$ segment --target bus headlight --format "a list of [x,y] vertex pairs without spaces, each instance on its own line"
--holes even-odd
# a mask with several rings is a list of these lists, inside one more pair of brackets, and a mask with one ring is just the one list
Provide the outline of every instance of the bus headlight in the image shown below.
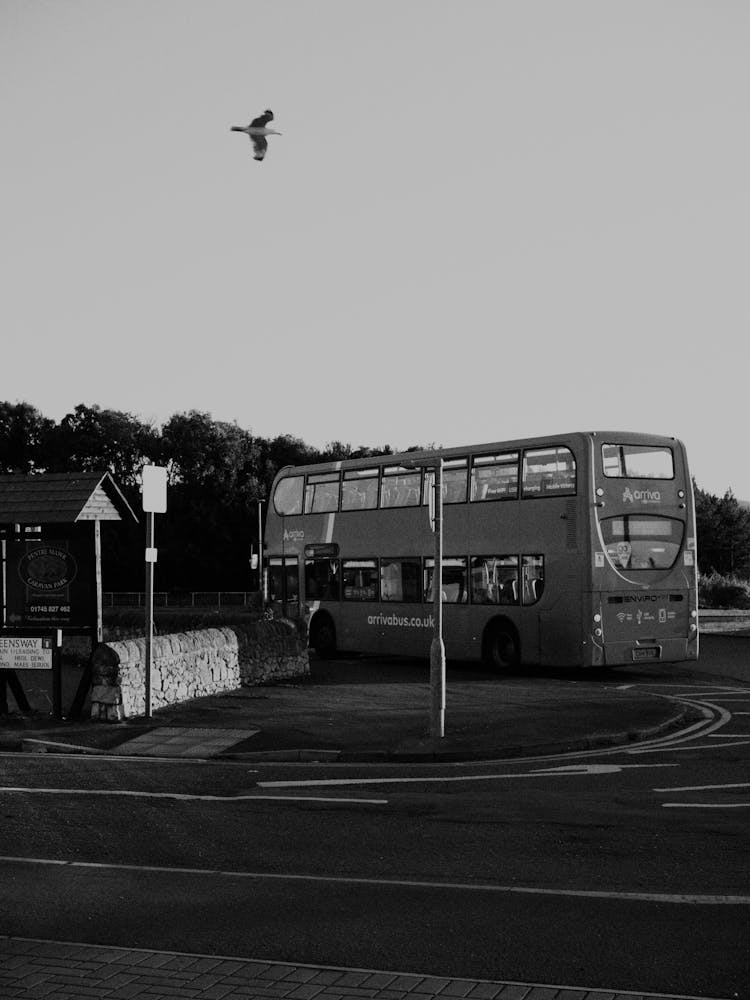
[[691,623],[689,627],[691,632],[693,632],[697,631],[698,626],[695,622]]
[[595,613],[593,617],[593,622],[597,623],[601,622],[601,614],[599,613]]
[[601,637],[603,633],[601,628],[596,628],[594,631],[594,635],[597,637]]
[[693,609],[690,613],[690,617],[694,619],[696,619],[698,614],[697,610]]

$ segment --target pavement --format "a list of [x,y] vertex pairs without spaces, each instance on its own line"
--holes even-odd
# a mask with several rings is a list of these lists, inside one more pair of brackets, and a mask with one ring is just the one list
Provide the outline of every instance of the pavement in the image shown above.
[[[668,699],[618,680],[617,671],[599,674],[529,671],[505,678],[475,665],[448,665],[443,736],[433,720],[429,668],[424,662],[399,660],[389,663],[368,658],[321,661],[312,656],[310,677],[206,697],[155,711],[151,719],[135,718],[119,723],[53,718],[42,675],[21,677],[32,711],[24,714],[14,710],[0,720],[0,750],[58,753],[93,752],[131,756],[293,760],[386,761],[416,762],[497,759],[615,746],[653,737],[692,721],[686,710]],[[79,677],[71,667],[63,682],[63,709],[72,703]]]
[[[447,666],[445,736],[437,738],[432,727],[429,667],[422,662],[361,659],[318,661],[311,656],[311,676],[284,683],[243,689],[156,711],[151,719],[140,718],[114,723],[52,717],[50,698],[42,677],[21,677],[32,712],[12,711],[0,719],[0,751],[241,760],[382,761],[423,762],[511,758],[629,744],[665,733],[693,721],[688,708],[617,678],[617,674],[530,672],[504,678],[474,665]],[[136,997],[172,997],[223,1000],[276,997],[297,1000],[431,1000],[463,997],[480,1000],[649,1000],[663,995],[574,986],[448,978],[422,973],[311,966],[216,955],[198,955],[0,936],[0,997],[69,1000],[87,997],[127,1000]],[[63,706],[71,705],[81,677],[71,667],[63,678]]]

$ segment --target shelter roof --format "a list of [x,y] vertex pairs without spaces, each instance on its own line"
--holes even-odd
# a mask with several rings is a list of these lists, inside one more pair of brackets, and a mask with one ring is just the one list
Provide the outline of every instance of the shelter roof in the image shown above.
[[133,519],[137,523],[138,519],[109,472],[76,472],[72,473],[47,473],[35,475],[9,474],[0,475],[0,524],[17,524],[33,525],[49,523],[75,523],[84,521]]

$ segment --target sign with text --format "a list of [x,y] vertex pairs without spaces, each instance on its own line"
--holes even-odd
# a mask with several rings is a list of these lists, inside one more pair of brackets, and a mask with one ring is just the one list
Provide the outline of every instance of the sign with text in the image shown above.
[[16,670],[45,669],[52,669],[53,642],[51,638],[45,637],[0,636],[0,669]]
[[87,626],[91,624],[93,599],[92,582],[93,551],[89,552],[82,539],[69,538],[56,540],[9,540],[7,544],[7,624],[15,627],[27,625],[42,626]]

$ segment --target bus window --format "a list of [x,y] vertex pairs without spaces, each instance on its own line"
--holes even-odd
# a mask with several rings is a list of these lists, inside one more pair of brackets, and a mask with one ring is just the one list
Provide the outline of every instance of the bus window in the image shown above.
[[274,494],[274,506],[277,513],[281,515],[294,515],[302,513],[303,482],[303,476],[292,476],[278,480]]
[[[442,574],[442,599],[444,603],[453,603],[462,604],[468,602],[467,572],[467,560],[464,556],[456,558],[444,558]],[[424,564],[424,600],[430,602],[434,600],[433,594],[434,558],[427,558]]]
[[601,527],[607,555],[614,567],[632,570],[667,569],[674,565],[682,545],[684,525],[680,520],[658,516],[628,514],[601,520]]
[[[443,495],[443,503],[448,504],[465,502],[467,498],[467,480],[468,462],[466,458],[453,460],[448,460],[444,462],[442,479],[443,485],[442,491]],[[427,502],[427,496],[424,501]]]
[[550,447],[545,449],[531,450],[524,452],[523,471],[523,497],[544,496],[576,492],[576,463],[572,453],[567,447]]
[[421,482],[421,472],[407,469],[399,466],[390,466],[383,469],[383,478],[381,484],[381,507],[386,508],[408,506],[418,506],[420,502]]
[[299,576],[298,563],[296,557],[286,557],[283,561],[282,558],[272,557],[269,561],[269,598],[272,603],[281,603],[285,606],[289,603],[297,603],[299,599]]
[[472,604],[518,604],[519,589],[518,584],[518,556],[489,556],[471,557],[471,574]]
[[518,494],[518,462],[519,456],[517,452],[494,455],[479,455],[474,457],[471,473],[471,500],[475,502],[500,499],[517,498]]
[[524,605],[531,605],[540,600],[544,589],[544,557],[540,555],[522,555],[522,589]]
[[306,559],[305,564],[305,595],[307,600],[339,600],[339,589],[338,559]]
[[623,478],[674,479],[674,464],[672,451],[668,448],[642,445],[602,444],[603,471],[606,477]]
[[378,599],[378,564],[376,559],[342,560],[342,575],[343,599],[349,601],[374,601]]
[[421,563],[419,558],[394,558],[392,559],[381,559],[380,570],[381,594],[381,601],[419,602],[421,600],[420,587]]
[[308,475],[305,491],[305,514],[321,513],[338,511],[340,487],[339,476],[338,472]]
[[341,510],[374,509],[378,507],[378,468],[369,468],[358,470],[348,470],[344,472],[344,477],[341,502]]

